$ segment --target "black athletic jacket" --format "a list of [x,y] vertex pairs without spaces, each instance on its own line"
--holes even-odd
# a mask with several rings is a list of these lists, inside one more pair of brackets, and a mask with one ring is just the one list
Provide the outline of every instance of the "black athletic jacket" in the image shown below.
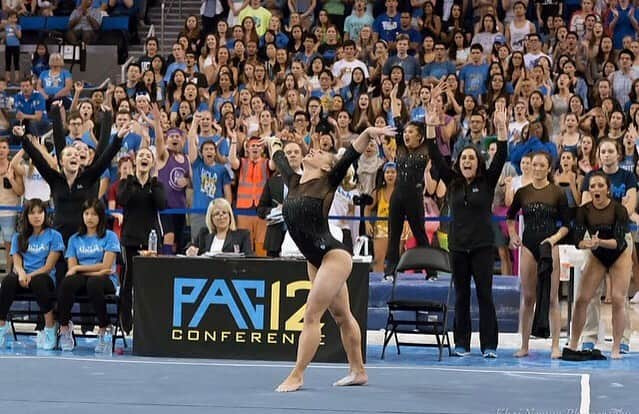
[[[450,251],[469,251],[477,248],[490,246],[494,246],[494,234],[492,226],[492,204],[496,185],[507,156],[507,143],[503,141],[497,141],[497,151],[489,168],[482,174],[469,183],[463,178],[459,172],[451,169],[443,158],[434,139],[428,139],[428,148],[432,163],[432,167],[447,186],[452,219],[450,224],[449,245]],[[479,162],[484,162],[480,157]]]

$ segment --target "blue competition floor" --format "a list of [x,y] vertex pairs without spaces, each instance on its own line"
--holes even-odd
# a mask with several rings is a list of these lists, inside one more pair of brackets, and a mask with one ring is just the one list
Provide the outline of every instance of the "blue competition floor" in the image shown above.
[[33,337],[19,336],[19,346],[0,351],[0,413],[219,413],[433,413],[639,413],[639,400],[636,395],[639,384],[639,354],[629,354],[624,360],[577,363],[550,360],[548,352],[535,352],[527,359],[516,359],[511,356],[513,350],[501,349],[497,360],[484,360],[478,353],[467,358],[447,358],[438,364],[435,350],[403,347],[401,356],[396,354],[394,346],[389,347],[385,361],[380,361],[381,346],[368,347],[368,368],[370,383],[367,387],[333,388],[331,383],[346,374],[346,366],[339,364],[315,364],[308,369],[304,390],[291,394],[278,394],[272,391],[291,369],[291,363],[272,362],[137,358],[128,354],[113,357],[95,356],[92,351],[94,339],[79,340],[79,347],[72,353],[36,351]]

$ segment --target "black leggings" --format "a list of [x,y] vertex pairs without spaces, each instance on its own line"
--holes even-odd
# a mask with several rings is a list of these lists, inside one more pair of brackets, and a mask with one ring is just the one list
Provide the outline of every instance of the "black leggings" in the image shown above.
[[121,274],[123,275],[120,281],[121,287],[120,292],[121,312],[124,317],[130,317],[132,312],[133,300],[132,294],[133,284],[133,258],[138,255],[138,251],[145,247],[139,246],[126,246],[122,245],[121,247],[122,257],[124,261],[124,268]]
[[3,279],[0,288],[0,320],[6,321],[7,315],[17,293],[32,292],[35,296],[40,310],[43,314],[51,311],[53,307],[51,298],[55,291],[53,280],[48,274],[39,274],[32,277],[27,289],[23,288],[19,283],[18,276],[15,272],[11,272]]
[[5,71],[8,72],[11,70],[11,64],[13,61],[13,70],[18,71],[20,70],[20,64],[19,60],[20,56],[20,46],[5,46]]
[[469,252],[451,251],[452,266],[456,297],[455,306],[454,337],[455,345],[470,350],[472,327],[470,311],[471,275],[474,279],[479,308],[480,326],[480,344],[482,352],[486,350],[496,350],[498,343],[498,327],[495,308],[492,295],[493,269],[494,263],[493,246],[474,249]]
[[75,296],[82,293],[86,293],[92,304],[98,320],[98,324],[100,328],[104,328],[108,326],[108,320],[105,295],[115,293],[115,288],[109,276],[87,276],[83,274],[78,274],[65,277],[59,290],[58,307],[58,311],[59,321],[62,326],[67,326],[71,318],[71,312],[74,302]]
[[394,270],[399,260],[399,246],[405,217],[408,221],[412,232],[417,241],[419,247],[430,246],[426,235],[424,223],[424,205],[422,192],[420,188],[409,191],[405,188],[396,188],[393,192],[389,205],[389,240],[386,258],[386,272],[391,274]]

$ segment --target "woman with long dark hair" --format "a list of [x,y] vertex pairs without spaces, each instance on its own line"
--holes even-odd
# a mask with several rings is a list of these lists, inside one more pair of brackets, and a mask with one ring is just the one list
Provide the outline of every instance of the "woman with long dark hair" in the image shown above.
[[73,337],[73,325],[70,321],[72,308],[75,296],[85,291],[92,304],[98,320],[99,329],[98,334],[98,341],[95,348],[95,353],[106,353],[112,345],[105,337],[106,331],[109,324],[105,296],[116,292],[118,281],[116,273],[116,257],[120,250],[120,245],[117,235],[113,232],[106,229],[107,224],[106,209],[103,203],[97,199],[91,199],[84,202],[81,211],[83,220],[77,233],[70,238],[65,256],[68,261],[68,270],[59,290],[58,307],[58,314],[60,325],[60,348],[64,351],[72,351],[75,345]]
[[[618,202],[611,198],[611,181],[604,171],[595,171],[590,176],[588,189],[591,201],[579,208],[577,213],[575,237],[577,248],[589,250],[584,271],[581,276],[577,299],[574,307],[570,343],[568,349],[564,348],[564,357],[577,349],[586,319],[586,310],[607,273],[612,281],[612,320],[613,332],[612,359],[622,358],[620,347],[624,331],[626,314],[625,306],[632,270],[632,246],[627,245],[626,236],[629,219],[626,208]],[[588,231],[589,237],[585,236]]]
[[463,31],[459,30],[455,30],[449,37],[449,45],[448,47],[449,59],[455,63],[457,70],[461,69],[462,66],[466,64],[469,56],[470,52],[468,41],[465,36]]
[[11,254],[13,261],[13,269],[2,281],[0,288],[0,349],[4,348],[6,341],[9,336],[10,327],[6,322],[7,315],[17,293],[26,292],[31,292],[35,295],[40,311],[44,316],[45,324],[44,333],[37,342],[38,346],[46,350],[53,350],[57,343],[57,328],[54,317],[51,297],[55,290],[55,266],[60,256],[64,251],[64,245],[61,234],[50,227],[46,203],[39,199],[32,199],[25,202],[20,219],[20,231],[14,234],[11,245]]
[[578,153],[578,167],[581,174],[584,175],[598,168],[595,146],[596,148],[595,141],[592,136],[588,135],[583,135],[580,140],[579,144]]
[[344,100],[345,107],[352,115],[361,94],[368,93],[368,82],[362,69],[357,67],[352,70],[352,80],[349,85],[341,88],[340,93]]
[[503,36],[498,30],[496,18],[491,14],[487,14],[482,17],[479,28],[471,40],[471,44],[481,44],[483,48],[485,57],[489,55],[498,36]]
[[41,42],[36,44],[36,47],[32,57],[31,71],[34,76],[39,78],[40,74],[46,70],[50,69],[49,63],[49,59],[50,55],[46,44]]
[[432,168],[448,188],[449,203],[452,218],[449,239],[456,295],[454,332],[456,356],[469,355],[472,329],[470,314],[470,287],[471,275],[475,281],[480,312],[480,334],[481,350],[485,358],[495,358],[498,341],[498,330],[496,313],[492,297],[492,281],[494,261],[493,248],[494,242],[491,221],[494,191],[507,155],[508,119],[506,106],[499,101],[495,106],[494,123],[498,133],[497,152],[487,170],[483,158],[476,147],[472,145],[467,146],[461,151],[455,166],[451,169],[440,152],[437,144],[434,124],[439,120],[429,112],[426,127],[426,138],[432,162]]
[[[424,173],[428,160],[428,150],[427,145],[424,141],[424,125],[419,123],[409,122],[404,127],[401,114],[404,105],[397,95],[395,89],[391,94],[391,110],[398,132],[396,139],[397,145],[396,159],[398,176],[396,188],[391,197],[389,205],[389,239],[388,248],[385,260],[385,275],[393,275],[399,259],[399,246],[404,220],[407,219],[419,246],[429,246],[428,240],[423,223],[424,215],[424,203],[423,199],[424,187]],[[431,90],[431,103],[434,96],[443,96],[442,83]],[[440,126],[438,121],[435,127]]]

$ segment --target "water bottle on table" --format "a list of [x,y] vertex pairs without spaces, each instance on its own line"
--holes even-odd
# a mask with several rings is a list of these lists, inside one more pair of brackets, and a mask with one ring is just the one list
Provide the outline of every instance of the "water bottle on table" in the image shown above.
[[152,229],[150,233],[149,232],[148,243],[148,251],[153,253],[151,254],[157,254],[158,250],[158,238],[155,229]]
[[111,356],[113,351],[113,331],[111,327],[109,325],[106,330],[104,336],[104,340],[106,345],[104,353],[106,355]]

